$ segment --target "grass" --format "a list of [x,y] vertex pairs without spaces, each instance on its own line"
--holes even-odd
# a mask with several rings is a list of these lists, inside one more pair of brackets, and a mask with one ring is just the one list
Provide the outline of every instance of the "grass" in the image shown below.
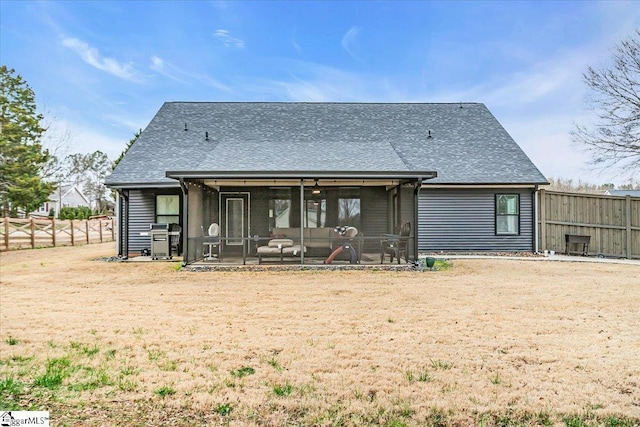
[[500,377],[499,373],[495,373],[495,375],[491,377],[491,379],[490,380],[493,385],[497,385],[501,384],[502,380]]
[[231,370],[230,372],[231,376],[238,378],[242,378],[246,376],[255,374],[255,369],[251,367],[245,366],[235,370]]
[[441,360],[436,360],[430,359],[430,361],[431,365],[434,370],[448,370],[452,368],[453,367],[453,363],[446,362]]
[[270,358],[266,360],[266,363],[270,366],[274,368],[277,372],[282,372],[284,369],[280,362],[279,361],[275,356],[271,356]]
[[176,393],[175,389],[171,386],[166,385],[161,387],[154,390],[153,393],[163,398],[174,395]]
[[277,396],[280,397],[285,397],[291,395],[291,394],[293,390],[293,386],[287,382],[283,383],[285,384],[277,384],[272,386],[273,393]]
[[147,351],[148,359],[151,361],[157,361],[165,356],[165,352],[161,350],[153,349],[155,350],[149,350]]
[[[351,397],[325,400],[326,408],[319,414],[306,405],[320,396],[327,399],[323,392],[319,395],[318,378],[297,388],[288,380],[268,384],[273,395],[279,398],[294,398],[287,401],[286,411],[287,425],[361,425],[408,426],[423,425],[428,426],[473,425],[489,427],[514,426],[615,427],[636,427],[639,420],[619,414],[597,415],[597,411],[606,409],[600,403],[587,405],[583,412],[565,414],[546,411],[533,412],[513,410],[498,412],[478,413],[460,425],[459,414],[455,409],[444,410],[436,407],[431,408],[426,415],[419,415],[414,401],[391,395],[390,401],[375,390],[357,389]],[[65,411],[82,413],[85,404],[83,399],[66,397],[65,393],[90,393],[103,389],[108,394],[140,392],[142,386],[133,378],[141,373],[141,369],[131,364],[127,357],[116,359],[112,355],[80,351],[83,346],[67,346],[73,352],[44,360],[44,372],[34,375],[32,382],[26,377],[7,376],[0,379],[0,405],[3,409],[14,410],[24,409],[25,395],[32,402],[42,401],[50,411],[61,404]],[[241,399],[234,403],[227,401],[213,405],[212,412],[228,421],[244,419],[243,423],[256,424],[250,420],[261,416]],[[432,371],[448,372],[453,368],[453,363],[431,358],[429,365],[406,371],[404,376],[410,384],[433,383]],[[152,389],[151,393],[161,399],[157,402],[163,402],[178,393],[173,384],[166,384]],[[205,415],[182,406],[184,413],[174,425],[187,426]],[[248,378],[256,373],[255,369],[247,365],[229,371],[232,378]],[[147,412],[174,414],[176,409],[149,401]],[[159,425],[152,422],[144,422],[146,414],[137,414],[141,418],[129,424],[134,426]],[[280,361],[273,356],[265,360],[279,374]],[[37,365],[37,358],[33,356],[20,356],[22,363]],[[497,373],[491,377],[491,382],[496,385],[502,383],[501,376]],[[220,397],[225,388],[213,387],[210,392]],[[115,405],[109,410],[112,415],[121,415],[119,406]],[[41,394],[38,389],[47,390],[56,395]],[[82,360],[89,362],[93,361],[94,365],[79,365]],[[361,408],[356,410],[356,400]],[[215,375],[217,368],[209,372]],[[5,360],[16,360],[13,356]],[[54,400],[46,396],[57,396]],[[299,396],[293,392],[299,389]],[[201,418],[201,424],[207,423]]]
[[419,259],[419,264],[417,264],[417,269],[425,271],[444,271],[449,270],[453,268],[453,264],[451,261],[442,259],[436,259],[434,264],[432,268],[427,267],[426,258]]
[[232,412],[233,408],[231,404],[227,403],[220,403],[222,404],[218,404],[215,408],[214,411],[221,416],[227,416]]
[[124,376],[136,375],[140,373],[140,369],[128,364],[123,366],[120,369],[120,374]]
[[94,343],[94,345],[90,347],[88,346],[83,346],[81,350],[86,355],[92,357],[99,353],[100,349]]
[[5,341],[8,345],[12,346],[17,345],[19,344],[19,340],[11,336],[9,336]]
[[0,408],[3,408],[3,410],[12,410],[19,409],[14,406],[19,401],[19,397],[25,392],[25,388],[23,383],[17,380],[12,377],[7,377],[0,380]]
[[34,385],[50,389],[55,389],[61,386],[64,379],[70,376],[72,371],[71,363],[68,357],[48,359],[46,363],[45,372],[41,375],[35,378]]
[[[629,427],[639,425],[640,407],[636,406],[634,334],[618,334],[610,339],[596,331],[636,330],[640,325],[634,304],[640,294],[633,278],[638,267],[515,261],[456,261],[456,267],[438,274],[407,272],[218,272],[173,274],[164,263],[91,263],[92,275],[86,277],[87,266],[79,261],[93,249],[84,247],[68,259],[38,267],[40,259],[3,263],[8,270],[2,293],[22,316],[11,322],[10,313],[0,312],[3,337],[0,342],[0,409],[47,409],[56,415],[58,425],[101,425],[110,419],[114,425],[147,426],[229,425],[418,426],[548,426]],[[56,309],[46,313],[30,310],[28,302],[43,297],[55,304]]]
[[428,382],[432,381],[431,375],[427,368],[420,368],[416,371],[410,370],[405,371],[405,377],[407,381],[411,383],[414,382]]

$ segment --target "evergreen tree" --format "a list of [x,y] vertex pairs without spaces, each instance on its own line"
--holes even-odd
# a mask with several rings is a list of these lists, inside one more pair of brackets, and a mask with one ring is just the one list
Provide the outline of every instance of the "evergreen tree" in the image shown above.
[[15,74],[15,70],[0,65],[0,215],[5,216],[15,214],[20,207],[27,212],[35,210],[45,201],[54,189],[54,185],[43,181],[41,177],[41,172],[49,160],[50,155],[47,150],[43,150],[41,139],[44,129],[41,125],[42,116],[36,112],[35,94],[21,76]]
[[141,134],[142,130],[141,128],[140,130],[135,133],[132,139],[128,142],[126,147],[125,148],[119,156],[113,163],[113,168],[115,168],[119,163],[131,147],[137,140]]

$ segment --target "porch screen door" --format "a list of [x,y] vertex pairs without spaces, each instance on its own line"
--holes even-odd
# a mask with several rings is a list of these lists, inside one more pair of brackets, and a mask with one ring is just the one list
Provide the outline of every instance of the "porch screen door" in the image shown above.
[[240,254],[247,248],[245,239],[249,236],[250,218],[250,212],[251,206],[249,193],[239,192],[220,192],[219,206],[221,230],[221,236],[223,239],[224,252],[231,254]]
[[245,211],[244,198],[239,198],[227,197],[225,201],[226,203],[225,209],[226,217],[226,232],[227,240],[226,244],[232,246],[239,246],[243,244],[243,240],[245,227],[245,217],[244,213]]

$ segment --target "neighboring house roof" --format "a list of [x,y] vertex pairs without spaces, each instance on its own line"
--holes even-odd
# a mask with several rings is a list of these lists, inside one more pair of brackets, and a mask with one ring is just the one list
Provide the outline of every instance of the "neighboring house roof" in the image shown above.
[[606,190],[605,195],[621,196],[625,196],[640,197],[640,190]]
[[546,184],[547,180],[484,105],[480,103],[413,103],[409,104],[373,103],[226,103],[169,102],[164,104],[109,177],[106,184],[115,187],[131,185],[143,186],[176,185],[176,181],[166,177],[166,171],[231,171],[244,172],[267,171],[310,171],[323,172],[344,171],[394,172],[437,171],[438,177],[427,182],[431,184]]
[[61,198],[63,202],[67,199],[73,196],[77,200],[81,202],[85,202],[87,206],[91,205],[89,199],[74,185],[61,185],[53,192],[52,192],[48,198],[49,201],[56,202]]
[[[89,199],[74,185],[61,185],[48,196],[47,200],[50,204],[48,208],[58,210],[65,205],[72,207],[86,206],[89,207],[90,203]],[[30,215],[42,215],[41,211],[37,210],[30,213]],[[60,199],[62,199],[62,203],[58,203]]]

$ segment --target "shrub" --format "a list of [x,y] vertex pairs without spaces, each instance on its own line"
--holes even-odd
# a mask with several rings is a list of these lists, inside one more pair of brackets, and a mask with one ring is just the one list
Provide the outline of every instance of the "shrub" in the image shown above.
[[78,207],[63,207],[60,211],[59,215],[59,219],[64,220],[87,219],[92,215],[92,211],[89,207],[82,206]]

